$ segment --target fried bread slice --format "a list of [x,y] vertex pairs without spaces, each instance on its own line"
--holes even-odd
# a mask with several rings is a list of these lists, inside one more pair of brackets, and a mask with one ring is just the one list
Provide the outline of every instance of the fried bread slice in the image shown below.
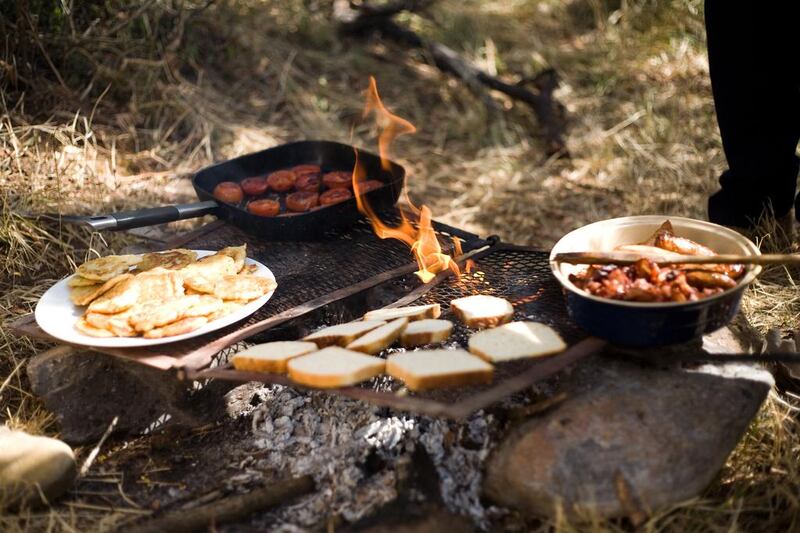
[[380,358],[332,346],[309,354],[290,359],[287,364],[288,376],[296,383],[310,387],[319,388],[335,388],[353,385],[382,373],[386,362]]
[[78,286],[70,288],[70,299],[72,303],[78,306],[84,306],[89,304],[110,290],[117,285],[125,281],[133,278],[133,275],[128,273],[118,275],[103,283],[87,286]]
[[193,331],[205,325],[209,320],[205,317],[187,317],[159,328],[155,328],[148,331],[142,335],[146,338],[161,338],[180,335]]
[[225,255],[232,258],[234,261],[235,272],[237,273],[241,272],[245,265],[245,260],[247,256],[247,248],[246,244],[234,247],[227,247],[217,252],[217,255]]
[[83,278],[90,280],[101,281],[107,281],[121,274],[128,272],[131,266],[135,265],[141,261],[141,257],[134,255],[111,255],[98,258],[85,262],[76,269],[76,273]]
[[286,372],[288,360],[316,351],[317,347],[314,343],[298,341],[277,341],[252,346],[234,355],[232,361],[235,368],[239,370],[247,370],[259,372],[282,373]]
[[193,263],[197,260],[197,255],[195,251],[184,249],[175,249],[167,251],[146,253],[142,257],[142,261],[137,265],[136,272],[144,272],[159,267],[172,270],[177,270],[185,267]]
[[347,345],[346,349],[373,355],[378,353],[388,347],[401,335],[408,325],[408,318],[403,317],[392,321],[368,332]]
[[543,324],[534,322],[514,322],[476,333],[469,338],[469,351],[489,362],[495,363],[523,358],[530,358],[551,355],[565,350],[567,346],[558,333],[551,328]]
[[227,275],[217,280],[214,284],[213,295],[224,300],[249,301],[259,298],[274,289],[277,285],[273,279],[258,276],[246,275]]
[[397,354],[389,357],[386,364],[386,372],[390,375],[403,381],[408,389],[416,391],[438,388],[451,387],[479,384],[491,382],[493,374],[493,367],[482,359],[462,349],[449,350],[445,349],[422,350]]

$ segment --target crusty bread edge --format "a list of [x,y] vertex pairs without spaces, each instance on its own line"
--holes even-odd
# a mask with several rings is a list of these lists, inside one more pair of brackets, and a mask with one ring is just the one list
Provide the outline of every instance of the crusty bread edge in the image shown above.
[[405,347],[412,347],[445,341],[452,335],[453,326],[452,326],[446,330],[435,332],[423,332],[407,334],[408,333],[403,333],[400,338],[401,344]]
[[451,309],[460,321],[470,328],[477,329],[482,329],[494,327],[510,322],[513,317],[513,309],[504,315],[489,317],[484,317],[472,319],[468,319],[462,310],[456,306],[452,306]]
[[[432,304],[427,304],[431,307],[419,310],[418,313],[401,317],[396,317],[399,318],[407,318],[410,322],[430,318],[435,319],[441,316],[441,306],[437,303]],[[386,320],[386,318],[378,317],[379,318],[369,317],[370,313],[384,311],[384,309],[379,309],[371,311],[364,313],[363,320]],[[396,318],[389,318],[389,320],[395,320]],[[385,311],[390,311],[393,309],[389,309]]]
[[378,327],[366,333],[347,345],[346,349],[351,350],[370,355],[375,355],[388,347],[396,341],[402,334],[409,322],[407,317],[402,317],[393,320],[381,327],[392,324],[397,321],[404,320],[405,322],[398,330],[397,332],[393,334],[364,345],[360,346],[357,345],[361,338],[379,329]]
[[357,334],[334,334],[321,336],[313,338],[308,338],[315,333],[313,333],[299,340],[305,342],[312,342],[316,344],[319,349],[321,349],[332,346],[337,346],[345,348],[349,344],[353,342],[360,337],[386,324],[380,324],[372,328],[361,332]]
[[356,372],[351,372],[345,376],[339,375],[321,375],[301,371],[292,368],[291,362],[298,358],[289,361],[287,365],[287,372],[289,377],[294,383],[311,388],[337,388],[354,385],[383,373],[385,368],[385,361],[379,358],[369,367],[363,368]]
[[493,368],[470,370],[446,375],[432,376],[425,376],[421,377],[406,373],[404,369],[394,363],[390,357],[386,364],[386,373],[393,377],[402,381],[408,389],[415,392],[433,389],[446,388],[491,383],[493,377]]
[[[288,361],[295,357],[287,359],[271,360],[242,356],[234,355],[232,361],[234,368],[238,370],[247,371],[269,373],[277,373],[281,374],[286,373]],[[308,354],[300,354],[299,356]]]
[[542,357],[548,357],[563,352],[567,347],[566,342],[565,344],[562,339],[560,347],[531,355],[523,355],[514,357],[500,358],[494,358],[486,353],[475,347],[469,345],[469,352],[479,357],[489,363],[495,364],[523,359],[534,359]]

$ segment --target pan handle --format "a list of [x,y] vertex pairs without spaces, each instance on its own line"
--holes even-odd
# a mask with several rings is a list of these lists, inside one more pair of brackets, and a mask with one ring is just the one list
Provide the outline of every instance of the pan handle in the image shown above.
[[68,223],[75,223],[89,226],[95,230],[123,230],[154,225],[180,220],[199,217],[208,214],[214,214],[218,212],[219,204],[213,200],[189,204],[182,204],[117,212],[109,215],[87,216],[61,216],[60,221]]

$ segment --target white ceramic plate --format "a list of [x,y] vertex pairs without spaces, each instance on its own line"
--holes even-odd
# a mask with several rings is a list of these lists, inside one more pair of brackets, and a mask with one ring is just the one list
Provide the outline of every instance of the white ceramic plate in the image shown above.
[[[148,346],[175,342],[198,336],[224,327],[245,318],[259,309],[272,297],[273,291],[249,303],[235,312],[208,323],[202,327],[185,334],[165,338],[149,339],[142,337],[121,337],[99,338],[85,335],[73,327],[86,308],[75,306],[70,300],[68,282],[72,275],[58,282],[43,295],[37,304],[35,311],[35,318],[40,328],[50,335],[67,343],[95,347],[127,348]],[[264,265],[247,257],[246,264],[256,265],[257,269],[254,275],[275,279],[273,273]],[[199,258],[217,253],[213,251],[195,250]]]

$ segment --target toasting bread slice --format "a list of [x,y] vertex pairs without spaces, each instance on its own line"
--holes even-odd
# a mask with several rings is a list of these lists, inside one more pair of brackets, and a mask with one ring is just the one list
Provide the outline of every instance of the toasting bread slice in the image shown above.
[[389,309],[380,309],[367,312],[364,316],[364,320],[392,320],[404,317],[410,321],[414,321],[429,318],[438,318],[441,313],[440,304],[425,305],[404,307]]
[[451,387],[487,383],[492,380],[493,366],[464,350],[458,349],[454,350],[438,349],[407,352],[390,356],[386,364],[386,372],[390,375],[403,381],[409,390],[416,391],[436,388]]
[[277,341],[252,346],[234,355],[232,359],[234,367],[238,370],[277,373],[285,373],[288,361],[293,358],[307,354],[317,350],[317,345],[312,342],[292,341]]
[[487,295],[474,295],[456,299],[451,301],[451,309],[464,324],[471,328],[482,328],[493,327],[510,321],[513,316],[514,309],[509,302],[505,299]]
[[382,373],[385,367],[385,360],[375,357],[337,347],[328,347],[328,348],[292,359],[287,364],[288,375],[296,383],[310,387],[319,388],[334,388],[353,385]]
[[443,341],[450,337],[453,327],[453,323],[447,320],[435,319],[426,319],[413,322],[408,325],[401,336],[401,344],[406,347],[418,346]]
[[408,318],[398,318],[384,325],[370,331],[357,339],[353,342],[347,345],[347,349],[370,354],[377,354],[392,344],[401,335],[408,325]]
[[544,356],[560,352],[566,349],[566,345],[557,332],[544,324],[533,322],[513,322],[494,328],[476,333],[469,338],[469,351],[490,362],[495,363],[517,359]]
[[362,335],[387,323],[381,320],[366,320],[342,324],[325,328],[309,335],[301,340],[313,342],[320,348],[324,348],[330,346],[346,346]]

